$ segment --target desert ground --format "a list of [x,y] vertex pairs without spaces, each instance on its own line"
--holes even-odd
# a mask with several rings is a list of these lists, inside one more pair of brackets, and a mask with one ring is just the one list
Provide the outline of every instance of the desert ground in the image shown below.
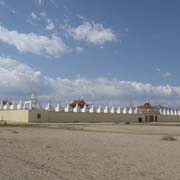
[[[180,180],[180,126],[164,126],[142,125],[108,124],[81,124],[77,125],[51,124],[53,125],[35,126],[0,126],[0,180]],[[166,135],[170,135],[176,137],[177,141],[163,141],[162,138]]]

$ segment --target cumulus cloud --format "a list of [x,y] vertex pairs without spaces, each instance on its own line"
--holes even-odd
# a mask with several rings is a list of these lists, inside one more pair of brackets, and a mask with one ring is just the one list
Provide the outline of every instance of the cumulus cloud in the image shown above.
[[54,36],[50,37],[34,34],[36,33],[31,33],[27,34],[23,33],[20,33],[16,31],[12,31],[2,26],[0,26],[0,41],[16,47],[20,52],[26,53],[28,52],[33,54],[47,56],[54,57],[58,57],[62,55],[69,50],[69,49],[65,43],[64,43],[60,37]]
[[71,99],[83,97],[89,102],[98,103],[104,103],[124,105],[128,104],[129,102],[142,103],[145,101],[149,101],[156,104],[169,105],[178,105],[179,103],[178,99],[180,98],[180,86],[154,86],[150,84],[146,84],[138,82],[123,81],[115,79],[99,78],[93,79],[81,78],[77,78],[73,80],[59,77],[55,78],[49,77],[38,71],[16,60],[10,58],[4,57],[0,57],[0,99],[27,99],[29,94],[32,90],[36,90],[40,97],[41,101],[46,102],[50,100],[55,102],[59,101],[63,102],[73,100]]
[[109,42],[116,41],[117,39],[116,35],[114,33],[111,28],[106,28],[101,24],[93,22],[84,21],[82,24],[77,27],[68,27],[67,30],[68,34],[72,36],[75,40],[84,41],[97,45],[101,45],[107,42]]

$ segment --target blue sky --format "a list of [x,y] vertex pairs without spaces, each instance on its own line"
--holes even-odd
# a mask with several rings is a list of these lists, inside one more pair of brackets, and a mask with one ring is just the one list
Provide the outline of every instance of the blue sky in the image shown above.
[[[180,55],[179,47],[180,37],[180,14],[179,10],[180,4],[179,0],[150,0],[152,1],[139,0],[135,1],[131,0],[91,0],[87,1],[81,0],[31,0],[27,1],[21,0],[0,0],[0,52],[1,98],[23,99],[27,98],[29,92],[35,89],[38,93],[42,101],[58,101],[67,102],[74,98],[80,98],[82,97],[88,101],[101,104],[138,104],[145,101],[149,101],[155,104],[172,105],[179,106],[180,90],[180,86],[179,72],[180,63],[179,59]],[[8,78],[3,75],[5,72],[10,75]]]

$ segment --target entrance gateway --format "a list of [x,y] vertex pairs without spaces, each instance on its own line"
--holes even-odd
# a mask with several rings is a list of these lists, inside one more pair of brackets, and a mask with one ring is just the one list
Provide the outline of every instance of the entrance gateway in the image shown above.
[[149,103],[145,103],[143,106],[139,106],[140,113],[143,115],[144,119],[141,117],[138,118],[138,122],[158,122],[158,115],[160,114],[159,109],[157,106],[153,106]]

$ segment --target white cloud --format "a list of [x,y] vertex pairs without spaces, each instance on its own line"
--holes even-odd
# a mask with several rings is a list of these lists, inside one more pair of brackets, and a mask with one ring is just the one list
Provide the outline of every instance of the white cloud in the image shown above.
[[10,12],[10,13],[15,14],[17,13],[15,9],[12,9],[12,7],[8,5],[10,4],[6,3],[8,2],[4,0],[0,0],[0,6],[4,8]]
[[55,29],[55,26],[52,20],[48,18],[47,21],[46,30],[47,30],[51,31]]
[[170,72],[166,72],[162,74],[162,77],[167,78],[171,76],[172,74]]
[[62,41],[60,37],[54,36],[50,37],[52,38],[46,36],[38,35],[34,33],[24,34],[26,33],[20,33],[16,31],[11,31],[6,28],[2,26],[0,26],[0,41],[16,47],[20,52],[26,53],[28,52],[33,54],[47,56],[54,57],[58,57],[62,55],[69,50],[66,44]]
[[171,76],[173,75],[169,72],[162,72],[160,68],[156,68],[156,70],[163,78],[167,78]]
[[0,6],[6,7],[5,6],[7,7],[7,5],[5,1],[4,0],[0,0]]
[[158,72],[161,72],[161,69],[160,68],[156,68],[157,73]]
[[46,12],[40,12],[40,14],[42,17],[46,17],[47,16]]
[[104,78],[88,79],[79,77],[74,80],[62,78],[61,77],[53,78],[49,77],[38,71],[24,64],[10,58],[4,57],[0,57],[0,99],[27,99],[29,94],[32,90],[36,90],[40,96],[40,99],[47,102],[50,99],[55,102],[59,101],[63,102],[73,100],[71,99],[83,97],[89,102],[98,103],[104,103],[124,105],[129,104],[129,102],[133,102],[137,104],[143,103],[144,101],[148,101],[152,102],[156,104],[169,105],[179,105],[180,101],[178,100],[180,97],[180,86],[154,86],[150,84],[146,84],[137,82],[123,81]]
[[49,16],[45,13],[47,12],[41,12],[37,14],[33,12],[32,12],[29,17],[28,20],[29,23],[33,25],[40,26],[45,23],[45,30],[51,31],[55,30],[55,25],[52,19],[48,17]]
[[31,18],[35,20],[39,20],[38,15],[37,17],[36,13],[32,12],[30,16],[31,16]]
[[37,3],[39,3],[37,4],[41,6],[42,5],[42,1],[44,0],[36,0]]
[[77,27],[68,27],[67,32],[76,40],[82,41],[81,40],[97,45],[101,45],[107,42],[109,42],[116,41],[117,39],[116,35],[114,33],[111,28],[106,28],[101,24],[100,24],[93,22],[84,21],[82,24]]
[[75,49],[77,53],[83,53],[84,51],[85,50],[81,47],[77,46]]
[[11,10],[12,15],[13,14],[16,14],[17,13],[15,9]]
[[[47,2],[51,3],[54,7],[58,8],[58,6],[55,1],[56,0],[48,0],[45,2]],[[43,6],[42,5],[45,1],[43,0],[36,0],[36,2],[39,6]]]
[[28,18],[27,22],[31,24],[32,25],[36,25],[37,26],[39,24],[40,18],[35,12],[32,12]]
[[54,1],[56,0],[50,0],[50,2],[54,7],[58,8],[58,6],[56,2]]

